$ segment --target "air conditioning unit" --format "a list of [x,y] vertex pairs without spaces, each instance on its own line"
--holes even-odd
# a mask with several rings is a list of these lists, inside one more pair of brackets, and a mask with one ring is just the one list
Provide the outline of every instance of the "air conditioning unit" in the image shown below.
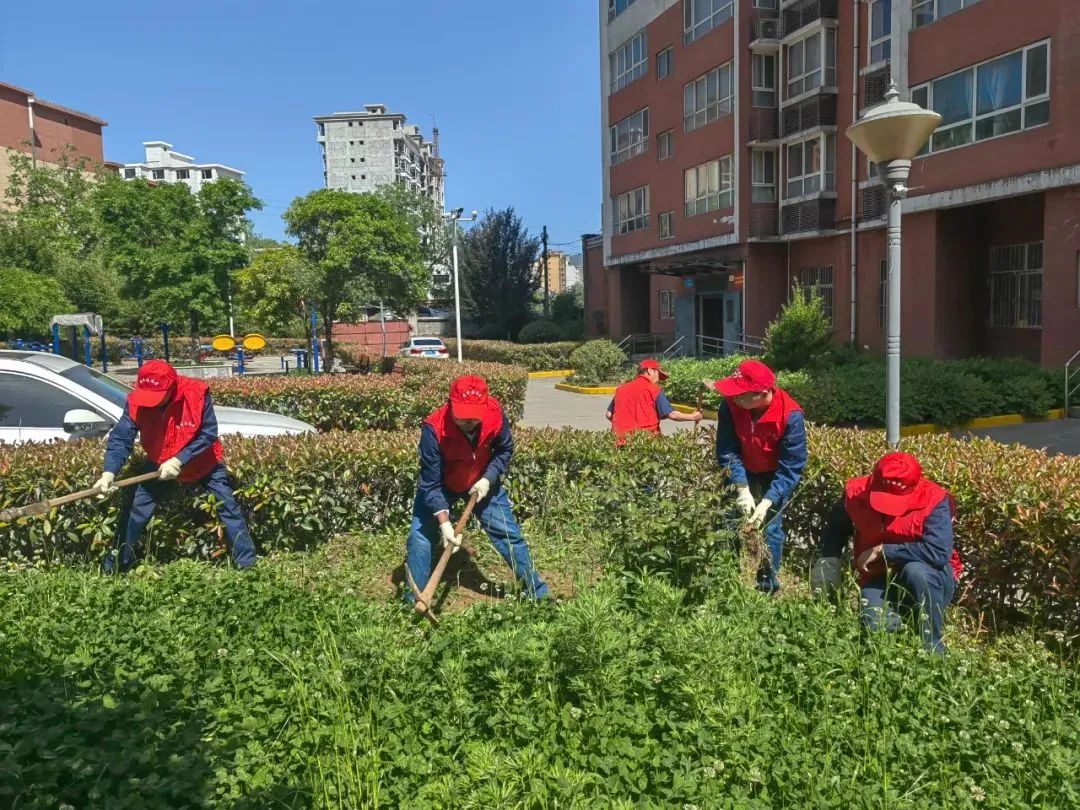
[[779,18],[759,18],[757,21],[756,39],[772,39],[777,40],[782,38],[780,31],[781,27]]

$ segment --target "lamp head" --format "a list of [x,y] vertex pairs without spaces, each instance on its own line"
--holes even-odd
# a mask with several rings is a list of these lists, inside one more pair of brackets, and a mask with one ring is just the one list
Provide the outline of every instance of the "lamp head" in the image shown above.
[[883,165],[895,160],[912,160],[942,121],[942,116],[910,102],[901,102],[894,82],[886,95],[886,100],[870,109],[854,124],[846,130],[847,137],[872,161]]

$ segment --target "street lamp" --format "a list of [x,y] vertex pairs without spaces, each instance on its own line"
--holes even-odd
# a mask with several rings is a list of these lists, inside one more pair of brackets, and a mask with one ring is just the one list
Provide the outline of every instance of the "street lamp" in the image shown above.
[[445,215],[452,226],[453,265],[455,313],[457,348],[457,360],[459,364],[463,363],[463,353],[461,327],[460,292],[459,287],[458,238],[458,222],[474,222],[478,217],[478,212],[474,209],[469,218],[463,217],[464,208],[457,208]]
[[912,160],[942,121],[941,115],[909,102],[901,102],[894,82],[886,94],[884,102],[871,108],[846,130],[847,137],[878,166],[888,193],[887,342],[886,353],[886,437],[890,447],[897,448],[900,436],[900,348],[901,288],[901,205],[908,192],[907,185]]

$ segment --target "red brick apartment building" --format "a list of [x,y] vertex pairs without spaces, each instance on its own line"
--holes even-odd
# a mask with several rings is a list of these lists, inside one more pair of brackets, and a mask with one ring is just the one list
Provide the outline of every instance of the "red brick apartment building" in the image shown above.
[[881,353],[884,342],[885,195],[872,167],[843,134],[860,112],[882,101],[892,78],[902,94],[945,117],[924,154],[914,161],[904,208],[902,330],[906,356],[1020,355],[1056,367],[1080,348],[1080,88],[1080,0],[600,0],[603,149],[603,234],[584,237],[587,318],[590,332],[616,337],[639,333],[685,336],[689,348],[698,334],[731,340],[762,335],[796,282],[821,290],[838,340]]

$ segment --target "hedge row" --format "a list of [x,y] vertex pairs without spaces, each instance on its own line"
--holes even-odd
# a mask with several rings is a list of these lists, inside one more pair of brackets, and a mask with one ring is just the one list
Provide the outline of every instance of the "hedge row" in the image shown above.
[[[106,351],[110,365],[124,365],[134,363],[133,345],[130,339],[124,339],[106,334]],[[284,356],[291,357],[290,353],[293,348],[308,348],[310,342],[302,338],[267,338],[267,347],[257,352],[258,356]],[[170,336],[170,360],[174,363],[188,363],[196,359],[188,336],[173,332]],[[161,333],[157,332],[144,337],[146,357],[164,358],[163,343]],[[92,338],[92,359],[95,365],[100,364],[101,356],[100,338]],[[209,358],[215,360],[223,360],[227,357],[224,353],[211,350],[208,353]],[[200,337],[200,345],[209,345],[213,337]],[[8,349],[13,347],[13,343],[0,341],[0,349]],[[47,340],[43,345],[52,346]],[[82,357],[80,342],[80,362]],[[238,340],[242,340],[242,336],[238,336]]]
[[528,377],[523,368],[487,363],[469,363],[463,366],[448,362],[416,360],[404,360],[397,363],[404,373],[356,375],[273,375],[254,377],[234,377],[209,380],[216,404],[275,412],[306,421],[321,431],[374,429],[385,430],[410,428],[446,401],[451,381],[461,374],[477,374],[485,377],[493,394],[500,400],[509,418],[516,422],[523,414]]
[[[523,366],[530,371],[566,370],[571,368],[569,360],[570,355],[581,343],[577,341],[565,341],[552,343],[524,344],[493,340],[464,340],[463,345],[463,355],[466,360],[503,363]],[[444,341],[449,348],[452,355],[456,355],[457,340],[445,337]]]
[[[920,457],[928,475],[948,487],[958,501],[957,543],[970,569],[963,582],[964,600],[1002,626],[1037,625],[1071,638],[1080,635],[1080,460],[981,440],[967,443],[939,435],[906,439],[904,447]],[[672,570],[684,585],[706,570],[717,539],[710,531],[721,508],[723,481],[706,443],[695,445],[689,436],[656,441],[640,440],[618,453],[607,434],[519,430],[517,451],[508,486],[521,515],[557,532],[601,532],[615,553],[632,556],[640,564]],[[392,433],[343,433],[287,439],[227,441],[227,459],[240,484],[238,495],[251,514],[252,532],[261,551],[305,549],[335,534],[407,526],[417,471],[415,431]],[[802,486],[789,508],[787,522],[792,539],[789,576],[804,571],[826,515],[847,477],[865,473],[885,450],[881,434],[818,427],[810,431],[810,459]],[[103,506],[91,501],[65,507],[48,518],[0,527],[0,555],[13,565],[100,556],[113,534],[118,505],[114,499]],[[0,448],[0,508],[90,486],[99,473],[102,453],[99,443]],[[217,525],[198,514],[212,511],[207,499],[201,496],[162,507],[152,535],[155,553],[164,558],[211,555],[222,548]]]

